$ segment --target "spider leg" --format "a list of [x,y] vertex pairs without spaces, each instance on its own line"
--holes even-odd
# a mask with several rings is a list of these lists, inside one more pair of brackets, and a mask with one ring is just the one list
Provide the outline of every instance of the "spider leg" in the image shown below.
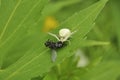
[[52,33],[48,32],[48,34],[54,37],[59,41],[60,41],[60,40],[57,35],[56,35]]
[[70,34],[72,35],[78,31],[74,31]]
[[62,42],[67,41],[70,36],[68,36],[66,37],[62,40]]

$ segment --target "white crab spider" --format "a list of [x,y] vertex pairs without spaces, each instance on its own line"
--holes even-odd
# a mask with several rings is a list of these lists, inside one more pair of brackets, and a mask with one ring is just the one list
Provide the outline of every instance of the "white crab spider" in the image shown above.
[[[64,29],[60,29],[59,34],[58,36],[54,34],[49,32],[48,34],[56,38],[58,41],[63,42],[68,41],[68,39],[71,35],[75,33],[77,31],[72,32],[67,28],[62,28]],[[52,54],[51,58],[53,62],[55,62],[57,55],[57,54],[56,50],[52,49]],[[54,44],[53,43],[53,45],[54,45]]]
[[70,36],[76,32],[77,31],[71,32],[70,29],[66,28],[62,28],[64,29],[59,30],[59,36],[58,36],[54,34],[49,32],[48,34],[54,37],[59,41],[63,42],[67,41]]

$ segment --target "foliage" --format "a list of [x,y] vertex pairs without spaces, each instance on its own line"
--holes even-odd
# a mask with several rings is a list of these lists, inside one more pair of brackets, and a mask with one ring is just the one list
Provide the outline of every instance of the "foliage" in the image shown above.
[[[119,5],[117,0],[114,1],[102,0],[97,1],[93,0],[88,1],[76,0],[63,0],[65,1],[58,0],[54,1],[42,0],[0,0],[0,80],[57,80],[102,80],[119,80],[120,73],[119,52],[120,43],[119,20],[119,14],[120,12],[118,7]],[[56,39],[47,34],[43,29],[47,29],[45,31],[49,31],[55,34],[58,34],[58,31],[62,28],[68,28],[72,31],[77,31],[73,35],[70,40],[70,44],[63,48],[57,51],[58,56],[56,61],[54,62],[51,61],[51,50],[45,47],[44,43],[49,39],[54,40]],[[85,52],[85,57],[87,57],[89,61],[89,65],[82,67],[77,67],[78,63],[81,61],[82,57],[75,57],[77,50],[83,51],[83,55]],[[46,23],[45,20],[49,17],[51,21]],[[102,13],[98,16],[102,9],[103,9]],[[106,7],[105,4],[109,1]],[[53,16],[52,18],[48,16]]]

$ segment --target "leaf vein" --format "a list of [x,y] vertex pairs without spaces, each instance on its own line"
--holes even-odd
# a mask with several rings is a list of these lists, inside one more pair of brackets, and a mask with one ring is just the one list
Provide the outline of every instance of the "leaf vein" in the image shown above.
[[[38,55],[35,56],[37,57],[35,57],[28,62],[24,65],[14,72],[9,76],[4,80],[8,80],[16,74],[25,67],[31,63],[33,63],[31,62],[38,58],[46,52],[49,50],[45,50],[45,51]],[[34,54],[36,52],[35,50]]]
[[21,26],[24,22],[29,16],[30,14],[34,9],[40,2],[42,0],[39,0],[39,2],[35,4],[31,10],[29,11],[28,15],[24,17],[24,18],[20,23],[17,28],[12,32],[14,33],[10,33],[12,34],[0,45],[1,48],[8,40],[9,42],[10,37],[11,39],[15,33],[19,30]]
[[[0,36],[0,42],[2,38],[3,37],[6,30],[8,26],[8,25],[13,17],[13,16],[15,13],[17,9],[21,2],[21,0],[19,0],[15,7],[14,8],[11,14],[10,13],[10,17],[9,17],[7,22],[6,23],[2,32]],[[1,4],[1,0],[0,2]]]

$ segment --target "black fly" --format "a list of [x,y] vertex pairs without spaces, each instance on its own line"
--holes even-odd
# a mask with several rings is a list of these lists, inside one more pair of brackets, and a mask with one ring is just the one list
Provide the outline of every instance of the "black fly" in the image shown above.
[[55,42],[48,40],[47,42],[46,40],[45,46],[50,48],[51,49],[55,49],[55,50],[63,47],[64,45],[65,47],[65,43],[60,41],[56,42]]
[[57,54],[56,50],[61,48],[65,46],[66,45],[65,42],[60,42],[62,41],[54,42],[49,40],[45,42],[45,46],[51,49],[52,51],[52,56],[51,57],[53,62],[55,62],[57,55]]

